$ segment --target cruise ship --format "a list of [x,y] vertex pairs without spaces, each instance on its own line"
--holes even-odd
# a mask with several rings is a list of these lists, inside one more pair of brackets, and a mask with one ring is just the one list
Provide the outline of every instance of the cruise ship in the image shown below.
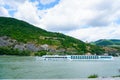
[[99,55],[63,55],[65,56],[59,55],[45,55],[41,57],[43,58],[41,59],[46,60],[113,60],[113,56],[109,56]]

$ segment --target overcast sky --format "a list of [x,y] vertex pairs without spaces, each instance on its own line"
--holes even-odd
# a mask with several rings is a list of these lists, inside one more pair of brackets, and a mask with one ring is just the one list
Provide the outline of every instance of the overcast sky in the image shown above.
[[22,20],[26,21],[41,28],[45,29],[49,31],[56,32],[60,32],[74,37],[84,41],[95,41],[99,39],[120,39],[120,0],[0,0],[0,16],[13,17]]

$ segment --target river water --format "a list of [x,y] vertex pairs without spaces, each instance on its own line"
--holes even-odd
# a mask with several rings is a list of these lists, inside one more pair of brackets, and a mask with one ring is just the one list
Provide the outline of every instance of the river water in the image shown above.
[[120,75],[119,68],[120,70],[120,57],[115,58],[114,60],[108,61],[44,61],[36,60],[36,58],[34,57],[28,57],[10,56],[0,56],[0,79],[68,79],[85,78],[92,74],[96,74],[100,77],[109,77],[113,76]]

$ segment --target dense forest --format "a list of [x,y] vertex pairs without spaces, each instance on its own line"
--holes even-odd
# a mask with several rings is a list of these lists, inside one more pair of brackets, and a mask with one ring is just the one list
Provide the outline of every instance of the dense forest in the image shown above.
[[93,44],[101,46],[113,46],[120,47],[120,40],[118,39],[101,39],[99,40],[91,43]]

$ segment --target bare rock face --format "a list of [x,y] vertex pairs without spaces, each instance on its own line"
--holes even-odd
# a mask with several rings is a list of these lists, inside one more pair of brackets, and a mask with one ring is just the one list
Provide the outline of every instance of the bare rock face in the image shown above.
[[58,50],[55,51],[60,53],[61,51],[61,53],[66,51],[64,50],[66,49],[62,49],[62,48]]
[[41,48],[43,48],[43,50],[47,50],[48,52],[49,46],[46,44],[42,45],[41,44]]
[[20,45],[16,44],[14,48],[15,49],[22,50],[20,51],[27,50],[25,48],[25,44],[18,44]]
[[56,52],[56,49],[51,48],[50,47],[49,52],[54,52],[52,53]]
[[64,52],[64,49],[57,50],[52,48],[51,47],[50,49],[48,44],[45,44],[37,46],[33,43],[27,43],[25,44],[21,42],[17,42],[16,40],[12,39],[11,38],[6,36],[2,36],[1,38],[0,36],[0,47],[8,47],[8,46],[14,49],[18,49],[18,50],[22,51],[26,50],[34,52],[45,50],[45,51],[54,52]]
[[44,50],[44,49],[38,46],[39,47],[34,46],[36,45],[32,43],[28,43],[26,44],[22,43],[20,44],[16,44],[14,48],[22,51],[25,50],[26,50],[30,51],[35,52],[39,51]]
[[44,50],[48,51],[49,50],[49,46],[46,44],[39,46],[34,46],[36,45],[32,43],[28,43],[27,45],[26,43],[25,49],[31,51],[35,52]]
[[35,52],[39,51],[39,47],[37,47],[33,44],[31,43],[27,43],[29,44],[26,44],[25,48],[26,46],[26,50],[27,50]]
[[6,36],[2,36],[4,37],[0,37],[0,47],[10,46],[14,44],[12,43],[15,41],[13,41],[9,38]]
[[34,52],[45,50],[48,50],[48,48],[49,50],[48,45],[44,44],[46,45],[36,46],[35,44],[31,43],[23,44],[25,43],[18,43],[20,44],[16,44],[14,47],[14,49],[22,50],[20,51],[26,50]]

